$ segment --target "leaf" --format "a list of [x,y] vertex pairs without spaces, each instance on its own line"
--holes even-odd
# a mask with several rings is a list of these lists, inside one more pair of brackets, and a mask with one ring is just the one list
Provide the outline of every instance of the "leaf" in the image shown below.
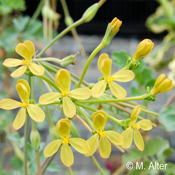
[[132,96],[136,96],[143,95],[143,90],[138,89],[135,87],[131,87],[130,90],[131,90],[131,94]]
[[168,162],[167,163],[166,169],[162,170],[164,171],[166,175],[174,175],[175,165],[175,164]]
[[19,159],[14,156],[10,159],[10,161],[14,169],[18,170],[22,168],[20,167],[23,167],[23,162]]
[[15,132],[17,133],[8,134],[7,137],[9,140],[15,141],[20,148],[24,147],[24,137],[20,137],[19,133]]
[[57,173],[61,172],[61,167],[56,163],[58,162],[50,162],[52,163],[48,166],[47,171],[52,173],[53,172],[59,172]]
[[28,23],[30,18],[28,16],[22,17],[24,16],[21,16],[17,18],[13,18],[13,21],[12,19],[15,28],[17,31],[22,32],[24,30]]
[[169,132],[175,131],[175,107],[170,106],[166,109],[161,111],[158,118],[159,122],[163,125],[165,130]]
[[129,56],[127,53],[128,52],[123,51],[119,52],[116,51],[112,53],[112,57],[114,61],[114,63],[117,67],[121,68],[125,67],[127,60]]

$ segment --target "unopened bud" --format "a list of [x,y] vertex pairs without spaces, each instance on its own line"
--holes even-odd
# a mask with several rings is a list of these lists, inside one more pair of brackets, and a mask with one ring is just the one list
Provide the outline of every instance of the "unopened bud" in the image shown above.
[[56,140],[60,138],[57,132],[56,131],[56,127],[52,126],[54,127],[50,127],[49,130],[50,135],[53,140]]
[[65,24],[68,26],[72,25],[74,23],[73,19],[69,16],[68,15],[65,19]]
[[41,141],[39,132],[36,130],[32,130],[30,136],[30,140],[34,149],[37,150],[39,150],[40,146],[40,141]]
[[131,56],[129,56],[127,61],[126,65],[129,70],[133,70],[137,69],[140,65],[140,62],[139,61],[135,62],[133,61]]
[[154,43],[149,39],[143,39],[145,40],[141,41],[137,47],[137,48],[133,56],[132,60],[135,62],[139,60],[140,58],[144,57],[150,53],[154,46]]

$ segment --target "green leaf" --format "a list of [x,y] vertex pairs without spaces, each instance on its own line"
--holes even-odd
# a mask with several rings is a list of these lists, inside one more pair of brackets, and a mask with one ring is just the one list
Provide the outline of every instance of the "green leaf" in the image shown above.
[[117,67],[121,68],[125,67],[127,60],[129,56],[127,53],[128,52],[123,51],[119,52],[116,51],[112,53],[112,57],[114,61],[114,63]]
[[23,168],[23,162],[19,159],[14,156],[10,159],[10,161],[14,169],[19,170],[22,166]]
[[169,132],[175,131],[175,107],[170,106],[166,109],[161,111],[159,116],[158,118],[159,122],[163,125],[164,129]]
[[20,148],[24,147],[24,137],[20,137],[19,133],[11,133],[13,134],[8,134],[7,137],[9,140],[15,141]]
[[174,175],[175,168],[175,164],[168,162],[167,163],[166,169],[162,170],[164,171],[166,175]]
[[30,18],[28,16],[22,17],[24,16],[21,16],[17,18],[13,18],[13,21],[12,19],[15,28],[17,31],[22,32],[24,30],[28,23]]
[[52,173],[53,172],[59,172],[57,173],[61,172],[61,167],[56,163],[58,162],[50,162],[52,163],[48,166],[47,171]]
[[135,87],[131,87],[130,90],[131,90],[131,94],[132,96],[136,96],[143,95],[143,90],[138,89]]

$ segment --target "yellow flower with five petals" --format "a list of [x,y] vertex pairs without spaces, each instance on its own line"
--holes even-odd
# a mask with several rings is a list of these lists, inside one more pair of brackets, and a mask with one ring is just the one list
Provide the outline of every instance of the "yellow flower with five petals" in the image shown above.
[[70,92],[71,84],[71,76],[69,72],[65,69],[60,69],[57,73],[56,72],[55,81],[57,85],[61,90],[61,93],[54,92],[45,94],[40,97],[39,102],[41,104],[47,104],[55,102],[58,98],[62,98],[63,104],[63,111],[66,116],[70,118],[74,117],[74,116],[76,113],[76,107],[72,101],[70,97],[80,100],[84,100],[89,98],[91,96],[91,92],[89,88],[78,88],[71,91]]
[[30,87],[27,81],[23,79],[19,79],[21,80],[18,80],[16,85],[16,89],[19,95],[22,102],[22,103],[15,100],[9,99],[4,99],[0,101],[0,108],[7,110],[15,109],[16,108],[21,107],[21,108],[18,113],[13,123],[13,127],[17,130],[21,128],[24,124],[26,119],[26,113],[27,111],[29,115],[34,121],[39,122],[43,122],[45,118],[45,114],[43,110],[41,108],[34,104],[30,104],[29,102],[30,92]]
[[86,154],[86,156],[90,156],[94,154],[97,149],[98,145],[98,141],[99,143],[99,150],[101,157],[106,158],[107,158],[110,156],[111,150],[111,143],[115,145],[119,145],[123,144],[123,140],[122,136],[118,133],[114,131],[106,131],[104,130],[107,120],[107,114],[103,111],[98,111],[94,113],[93,113],[92,117],[93,121],[93,125],[96,131],[96,134],[95,134],[87,140],[88,143],[90,147],[90,150],[88,154]]
[[133,72],[129,70],[121,70],[115,73],[111,76],[111,73],[112,61],[107,54],[101,54],[98,60],[98,67],[102,74],[103,74],[104,78],[104,80],[100,81],[92,87],[91,92],[92,90],[92,95],[93,97],[97,97],[101,96],[104,92],[106,88],[107,84],[108,84],[111,91],[114,96],[120,99],[121,99],[125,98],[127,94],[126,90],[116,83],[113,81],[126,82],[131,81],[134,77],[135,76]]
[[34,56],[35,52],[35,48],[32,42],[28,40],[24,41],[24,43],[20,43],[16,46],[15,50],[18,54],[24,58],[23,60],[12,58],[5,59],[5,61],[3,63],[4,66],[9,67],[13,67],[22,66],[20,67],[12,73],[11,74],[12,77],[15,78],[22,76],[26,71],[28,68],[34,75],[38,76],[42,76],[44,73],[44,67],[41,66],[34,63],[32,63],[32,57]]
[[89,146],[87,142],[81,138],[70,138],[70,120],[68,119],[62,119],[57,122],[56,129],[57,132],[61,138],[62,139],[59,139],[55,140],[48,144],[44,151],[44,153],[45,157],[49,157],[56,153],[59,149],[60,147],[60,157],[63,164],[68,167],[72,165],[74,162],[74,158],[73,153],[70,147],[70,145],[77,151],[82,154],[85,154],[89,152]]
[[141,129],[147,131],[151,130],[152,128],[152,124],[150,120],[145,119],[141,120],[137,123],[136,124],[137,117],[142,110],[142,108],[138,104],[133,110],[131,114],[131,120],[128,124],[128,128],[121,134],[123,136],[124,142],[121,146],[122,148],[126,149],[130,147],[132,143],[133,137],[133,133],[134,135],[134,141],[137,148],[141,151],[145,150],[144,149],[144,142],[142,136],[139,131],[139,129]]

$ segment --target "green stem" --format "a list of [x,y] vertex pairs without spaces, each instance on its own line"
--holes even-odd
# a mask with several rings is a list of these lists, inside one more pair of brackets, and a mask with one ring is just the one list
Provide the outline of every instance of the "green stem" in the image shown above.
[[33,20],[37,19],[41,11],[44,4],[44,0],[40,0],[40,2],[32,17],[32,21]]
[[80,25],[85,21],[81,18],[82,19],[80,19],[74,23],[70,26],[68,27],[53,39],[41,52],[37,54],[37,59],[39,57],[52,45],[59,39],[71,30],[71,29],[76,27]]
[[140,100],[144,100],[144,99],[146,96],[146,94],[143,95],[134,97],[130,97],[123,99],[112,99],[98,100],[86,100],[82,101],[84,100],[80,101],[76,101],[79,103],[103,103],[114,102],[118,102],[131,101]]
[[65,0],[61,0],[62,8],[63,6],[64,15],[66,16],[70,16],[67,5]]
[[159,113],[158,113],[144,109],[143,108],[143,112],[157,116],[159,116]]
[[102,174],[102,175],[106,175],[105,174],[102,168],[98,162],[95,158],[94,156],[90,156],[91,159],[96,166]]
[[40,164],[40,160],[39,151],[37,150],[35,151],[36,159],[37,163],[38,175],[42,175],[41,167]]
[[70,175],[73,175],[73,172],[71,167],[67,167]]
[[80,78],[79,82],[77,86],[79,88],[80,87],[82,82],[84,78],[88,68],[91,62],[98,52],[104,47],[105,47],[105,44],[104,46],[101,42],[91,54],[87,61],[82,74]]
[[39,58],[31,60],[34,62],[39,62],[48,61],[56,63],[61,64],[61,60],[57,58],[49,57],[45,58]]

